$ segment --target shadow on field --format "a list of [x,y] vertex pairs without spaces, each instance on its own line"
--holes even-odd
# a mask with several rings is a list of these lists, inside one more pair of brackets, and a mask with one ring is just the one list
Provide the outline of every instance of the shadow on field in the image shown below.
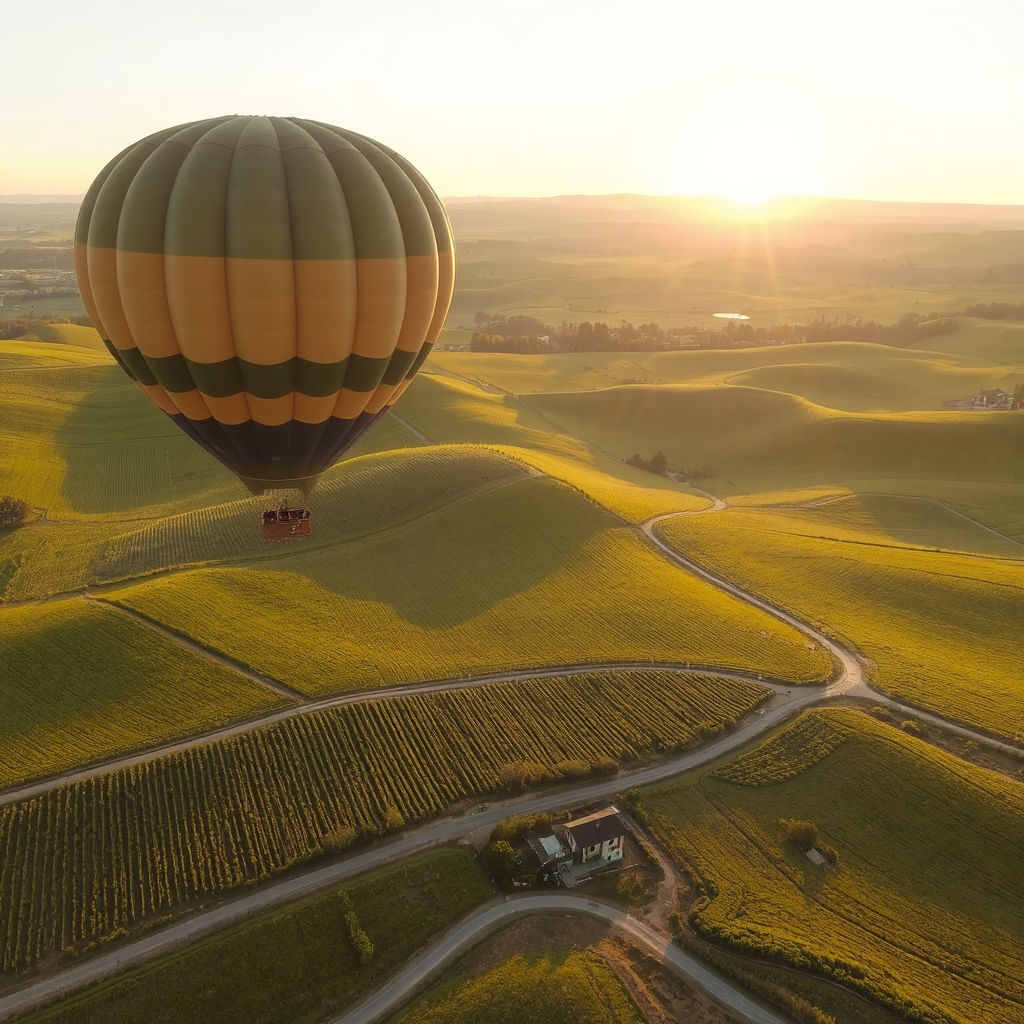
[[[535,588],[542,580],[579,561],[579,552],[589,539],[618,524],[612,517],[564,485],[549,479],[531,478],[484,493],[402,529],[356,542],[282,559],[279,568],[305,574],[325,591],[350,599],[390,606],[404,621],[427,630],[446,630],[473,619],[508,599]],[[571,600],[571,585],[565,599]]]
[[53,438],[67,466],[62,487],[62,499],[78,513],[122,513],[170,503],[195,503],[189,500],[223,485],[231,476],[212,458],[175,427],[171,420],[136,389],[117,366],[86,368],[75,381],[81,385],[88,375],[88,387]]

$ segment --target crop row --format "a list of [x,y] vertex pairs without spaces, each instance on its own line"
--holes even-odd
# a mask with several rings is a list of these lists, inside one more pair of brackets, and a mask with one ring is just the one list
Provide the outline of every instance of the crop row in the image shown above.
[[531,774],[574,777],[609,760],[628,760],[653,749],[676,749],[715,733],[768,696],[757,684],[666,671],[642,671],[528,681],[360,703],[294,718],[239,736],[58,788],[0,811],[0,962],[5,971],[25,967],[56,951],[82,948],[124,932],[140,921],[282,871],[302,859],[440,811],[460,799],[497,789],[504,768],[526,762]]
[[850,732],[839,720],[823,716],[803,716],[790,727],[770,738],[750,752],[717,768],[711,775],[721,780],[748,786],[762,786],[784,781],[802,773],[828,756],[846,739]]

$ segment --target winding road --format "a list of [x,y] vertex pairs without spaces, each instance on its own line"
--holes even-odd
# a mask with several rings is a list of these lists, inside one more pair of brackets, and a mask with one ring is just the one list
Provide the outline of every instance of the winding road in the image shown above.
[[511,898],[502,904],[481,909],[466,918],[406,964],[378,990],[339,1016],[331,1019],[327,1024],[372,1024],[398,1008],[447,963],[465,951],[486,934],[517,916],[529,913],[564,911],[597,917],[610,923],[665,964],[743,1020],[756,1024],[785,1024],[782,1019],[742,994],[703,966],[664,936],[616,907],[571,895],[551,894]]
[[[715,586],[789,624],[829,652],[839,667],[835,678],[823,687],[784,684],[684,663],[608,663],[567,666],[429,682],[347,694],[280,710],[260,718],[9,791],[0,796],[0,805],[30,796],[59,784],[243,732],[292,716],[349,703],[507,681],[622,668],[677,668],[758,682],[774,691],[774,697],[762,712],[700,749],[656,765],[575,786],[524,795],[463,816],[429,823],[337,862],[298,873],[212,907],[0,997],[0,1020],[25,1012],[182,947],[267,910],[274,909],[365,872],[491,826],[513,813],[538,813],[609,798],[626,788],[656,783],[701,766],[740,747],[812,704],[846,695],[866,696],[986,743],[1015,751],[1019,748],[895,702],[867,685],[858,657],[796,617],[747,592],[684,557],[659,538],[655,527],[672,517],[719,511],[726,504],[710,495],[712,508],[657,516],[640,526],[645,535],[670,560]],[[653,930],[612,907],[572,896],[527,896],[467,918],[420,959],[413,960],[377,994],[342,1018],[346,1024],[377,1019],[354,1014],[383,1013],[392,1005],[395,986],[417,986],[437,955],[443,963],[495,922],[487,914],[559,909],[595,913],[618,925],[674,968],[752,1024],[780,1024],[779,1019],[739,994]]]

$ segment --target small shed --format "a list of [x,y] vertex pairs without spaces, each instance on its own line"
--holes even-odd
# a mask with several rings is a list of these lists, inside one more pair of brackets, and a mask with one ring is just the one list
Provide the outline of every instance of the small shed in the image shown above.
[[556,836],[550,835],[536,838],[528,838],[527,842],[538,858],[542,868],[547,868],[572,859],[572,853],[560,841]]

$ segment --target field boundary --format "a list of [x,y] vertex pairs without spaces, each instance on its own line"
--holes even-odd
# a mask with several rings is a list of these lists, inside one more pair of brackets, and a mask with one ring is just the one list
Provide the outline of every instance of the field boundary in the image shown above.
[[309,702],[309,698],[278,681],[257,672],[229,658],[223,654],[192,640],[136,610],[104,599],[86,591],[83,595],[86,600],[103,606],[155,632],[181,647],[193,653],[212,661],[233,672],[240,675],[290,701],[304,704]]

